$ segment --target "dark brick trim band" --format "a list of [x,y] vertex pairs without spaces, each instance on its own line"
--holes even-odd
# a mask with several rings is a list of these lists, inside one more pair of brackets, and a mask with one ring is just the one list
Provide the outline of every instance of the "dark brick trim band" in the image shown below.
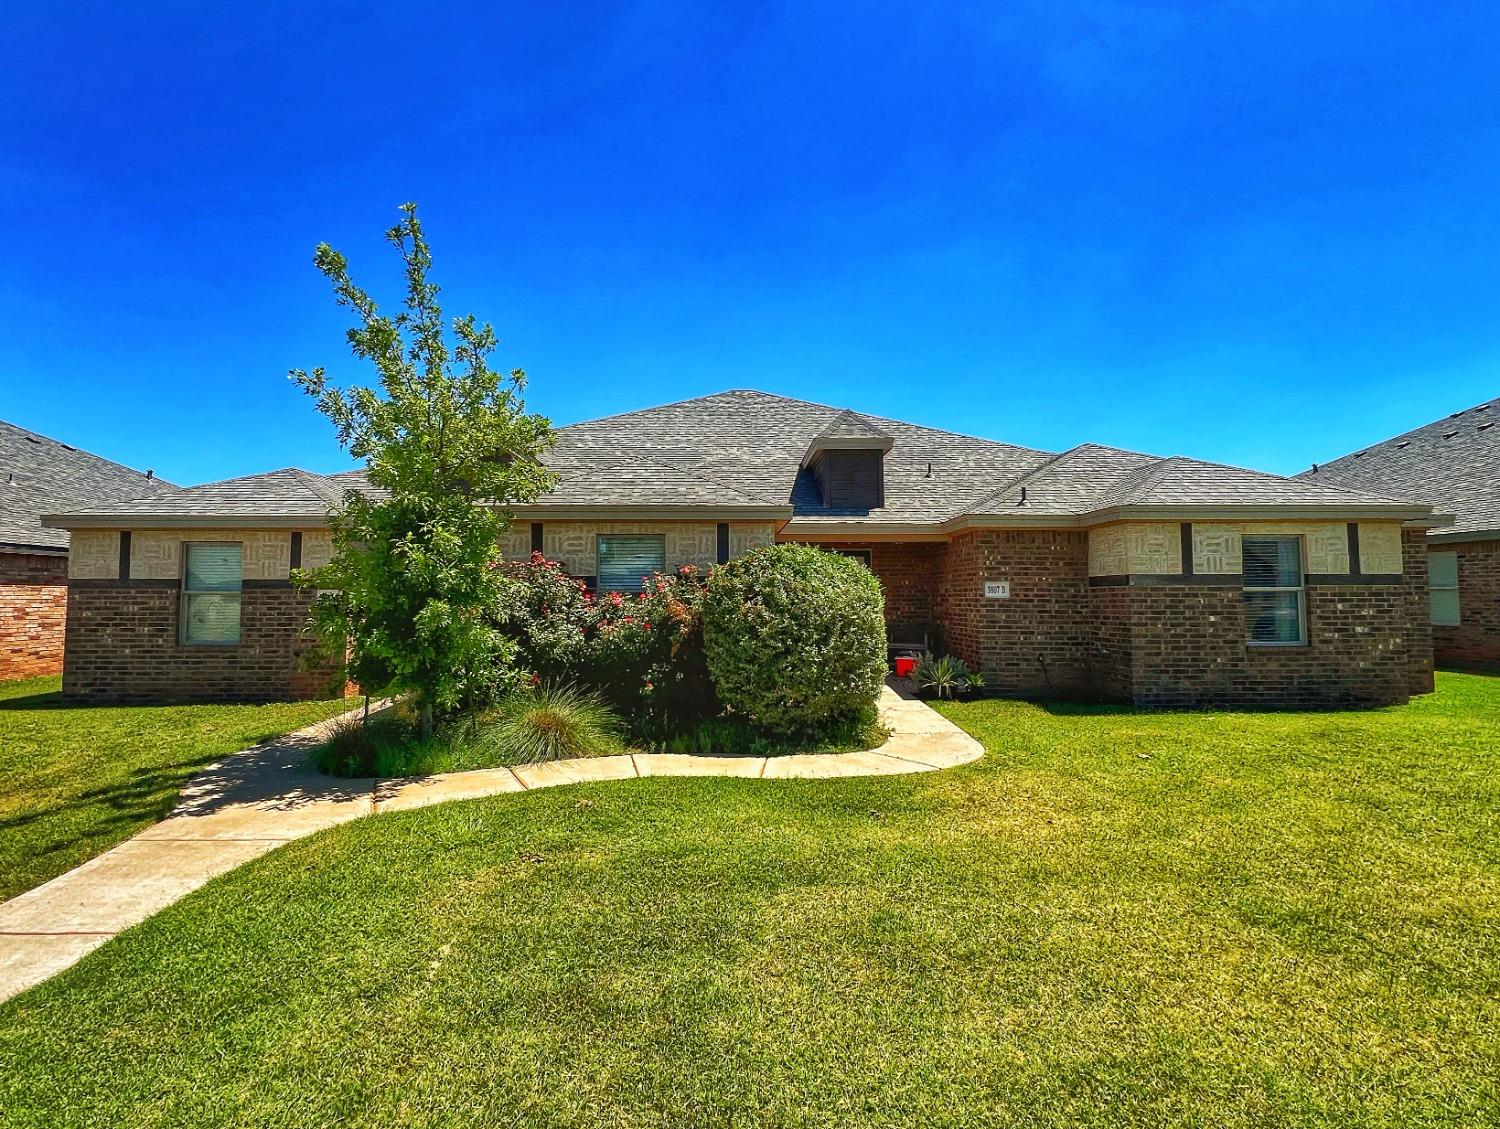
[[244,579],[242,583],[242,590],[288,589],[294,587],[291,579]]
[[131,531],[126,530],[120,533],[119,546],[119,563],[118,570],[120,579],[128,581],[130,577]]
[[1306,574],[1305,583],[1309,586],[1348,586],[1371,585],[1379,586],[1404,584],[1404,577],[1400,574],[1371,574],[1351,573],[1349,574]]
[[303,534],[299,531],[293,531],[290,536],[290,568],[295,569],[301,568],[303,544]]
[[730,558],[730,534],[729,523],[717,523],[716,532],[716,560],[718,564],[726,564]]
[[1346,526],[1348,553],[1350,565],[1350,574],[1359,575],[1361,571],[1359,528],[1357,522],[1348,522]]
[[532,553],[542,553],[544,542],[543,522],[532,522],[530,527],[531,549]]
[[71,578],[68,582],[69,588],[86,589],[124,589],[137,588],[142,589],[153,588],[158,589],[165,588],[174,589],[180,587],[181,582],[175,579],[149,579],[145,578],[129,579]]
[[1194,586],[1217,587],[1237,587],[1243,584],[1243,574],[1135,574],[1129,575],[1094,576],[1089,578],[1089,587],[1189,587]]
[[1193,575],[1194,569],[1192,524],[1184,521],[1180,526],[1180,546],[1183,574],[1187,576]]

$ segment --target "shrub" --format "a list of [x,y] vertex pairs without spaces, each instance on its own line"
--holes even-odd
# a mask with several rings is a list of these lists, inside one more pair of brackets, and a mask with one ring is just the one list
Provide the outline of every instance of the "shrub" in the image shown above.
[[623,751],[621,721],[598,697],[571,687],[540,688],[511,695],[480,723],[473,744],[488,753],[494,763],[526,763],[608,755]]
[[885,677],[886,647],[882,592],[874,575],[855,559],[802,545],[782,544],[756,550],[712,571],[704,596],[702,612],[706,659],[717,693],[725,705],[773,732],[785,734],[809,731],[833,719],[873,705]]
[[596,598],[581,582],[568,577],[558,564],[537,553],[525,561],[507,561],[501,565],[507,581],[497,615],[497,630],[516,642],[518,667],[530,684],[572,684],[594,692],[631,719],[632,732],[645,739],[665,731],[675,720],[708,717],[718,710],[704,659],[700,615],[702,585],[698,568],[686,565],[673,574],[649,577],[638,594],[612,593]]
[[952,699],[962,694],[966,694],[974,688],[973,675],[965,663],[955,656],[946,655],[939,657],[923,656],[912,671],[912,680],[918,692],[930,694],[940,699]]

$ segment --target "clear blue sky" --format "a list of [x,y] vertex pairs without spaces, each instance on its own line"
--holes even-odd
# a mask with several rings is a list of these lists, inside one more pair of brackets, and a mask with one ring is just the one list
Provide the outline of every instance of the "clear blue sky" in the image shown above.
[[343,344],[344,320],[309,261],[319,239],[345,250],[359,279],[383,297],[398,295],[397,262],[379,240],[404,199],[421,203],[450,309],[491,319],[503,339],[500,363],[530,371],[534,405],[561,423],[734,387],[753,387],[1053,450],[1088,440],[1291,472],[1500,392],[1500,7],[1491,3],[975,4],[441,4],[60,4],[14,0],[0,47],[0,185],[5,231],[0,287],[0,417],[185,483],[291,465],[331,471],[347,465],[323,421],[284,376],[288,367],[326,364],[340,379],[369,379]]

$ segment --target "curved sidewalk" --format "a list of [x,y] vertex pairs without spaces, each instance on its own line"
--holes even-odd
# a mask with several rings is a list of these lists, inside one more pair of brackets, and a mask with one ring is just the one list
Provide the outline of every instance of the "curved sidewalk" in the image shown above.
[[726,776],[767,779],[856,777],[932,771],[971,762],[984,755],[981,744],[922,703],[886,687],[878,705],[891,737],[879,749],[857,752],[755,757],[641,753],[407,778],[338,780],[309,769],[306,756],[337,719],[326,721],[217,762],[187,784],[168,818],[69,872],[0,905],[0,1002],[63,970],[119,932],[143,920],[222,873],[296,838],[372,813],[416,808],[440,802],[568,784],[657,776]]

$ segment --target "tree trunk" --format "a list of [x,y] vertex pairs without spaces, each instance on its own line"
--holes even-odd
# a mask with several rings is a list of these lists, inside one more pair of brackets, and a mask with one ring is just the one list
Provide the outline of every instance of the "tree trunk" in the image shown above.
[[424,701],[421,707],[420,716],[420,736],[422,740],[426,741],[431,739],[433,731],[433,710],[430,702]]

